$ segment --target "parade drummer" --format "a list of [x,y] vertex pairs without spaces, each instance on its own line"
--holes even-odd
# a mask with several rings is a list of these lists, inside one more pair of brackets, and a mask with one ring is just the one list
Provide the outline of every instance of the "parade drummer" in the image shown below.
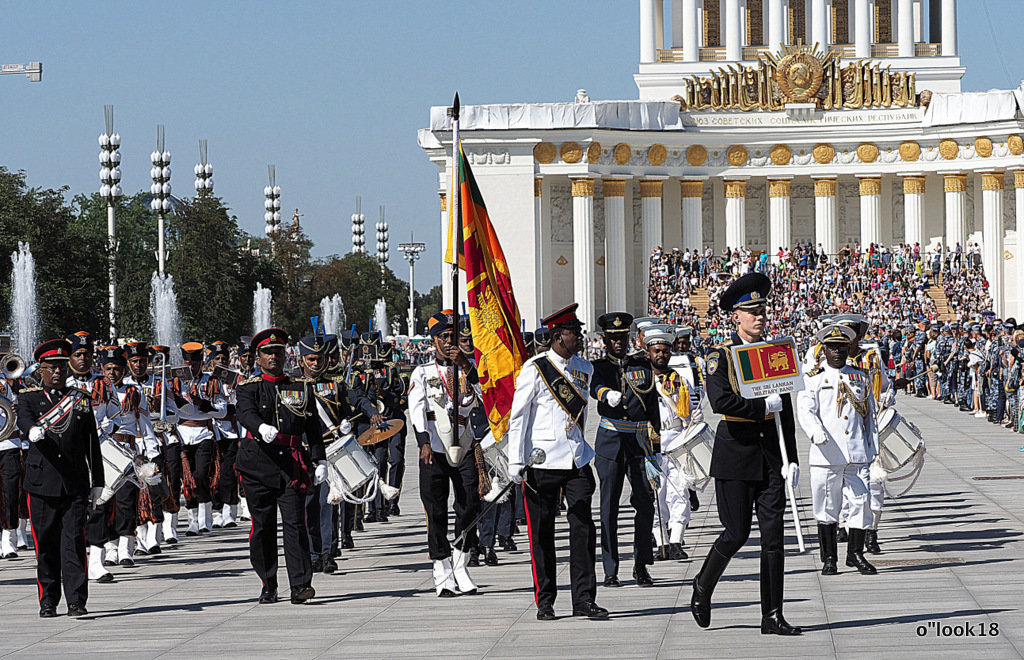
[[[753,510],[756,506],[760,532],[761,634],[798,635],[802,630],[789,624],[783,616],[784,587],[783,516],[786,504],[785,481],[798,479],[793,405],[789,394],[747,399],[740,396],[730,346],[761,342],[767,319],[767,302],[772,282],[762,273],[750,273],[735,280],[721,296],[719,304],[722,311],[730,313],[737,329],[726,343],[708,353],[707,393],[712,410],[722,416],[717,428],[710,473],[714,477],[719,516],[724,529],[714,543],[693,583],[690,611],[701,628],[710,626],[712,593],[730,560],[748,540]],[[774,418],[779,415],[790,464],[784,464]]]
[[849,349],[856,336],[855,331],[845,325],[833,324],[819,331],[816,336],[822,347],[825,363],[807,373],[803,390],[797,394],[797,414],[801,426],[812,442],[809,452],[810,477],[814,516],[817,521],[823,575],[837,575],[837,537],[839,517],[845,501],[847,508],[848,544],[846,564],[865,574],[875,574],[876,570],[863,556],[865,532],[872,527],[869,486],[869,464],[878,452],[878,434],[875,419],[876,406],[867,374],[847,363]]

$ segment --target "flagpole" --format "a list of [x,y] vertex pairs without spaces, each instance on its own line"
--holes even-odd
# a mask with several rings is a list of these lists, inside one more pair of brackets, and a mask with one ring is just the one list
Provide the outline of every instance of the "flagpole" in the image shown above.
[[[459,256],[461,251],[462,225],[460,198],[461,198],[461,162],[459,124],[460,104],[458,92],[454,96],[453,105],[449,108],[452,130],[452,166],[450,178],[453,182],[450,203],[452,218],[449,238],[452,247],[451,282],[452,299],[451,306],[454,326],[453,330],[454,342],[458,341],[459,332],[458,328],[459,292]],[[457,447],[459,443],[459,429],[458,418],[461,395],[459,367],[452,361],[453,385],[452,395],[451,422],[452,436],[451,447]]]

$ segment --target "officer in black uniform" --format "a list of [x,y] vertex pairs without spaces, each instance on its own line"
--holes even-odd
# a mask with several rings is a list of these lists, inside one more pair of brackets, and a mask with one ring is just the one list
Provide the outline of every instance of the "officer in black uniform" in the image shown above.
[[[87,582],[85,524],[88,504],[100,496],[105,481],[95,418],[88,393],[66,385],[72,344],[61,338],[42,343],[34,352],[42,385],[21,390],[18,403],[17,424],[20,431],[31,443],[26,453],[24,488],[28,494],[29,511],[37,560],[37,574],[41,618],[55,617],[62,589],[68,603],[68,615],[74,617],[85,615],[88,592]],[[51,421],[42,418],[57,406],[69,406],[68,412]]]
[[259,331],[253,338],[252,347],[256,352],[260,375],[243,381],[237,389],[237,417],[246,434],[241,440],[236,467],[240,475],[252,521],[250,540],[250,562],[264,584],[259,600],[262,605],[278,601],[277,560],[277,508],[281,509],[285,559],[291,591],[291,602],[295,604],[306,602],[314,596],[309,541],[305,519],[305,496],[310,487],[310,463],[316,463],[313,482],[322,482],[328,474],[323,439],[324,431],[314,407],[314,395],[311,382],[291,380],[284,372],[286,333],[277,327]]
[[[802,629],[789,625],[783,617],[784,539],[783,516],[786,504],[784,471],[796,482],[798,475],[793,406],[790,395],[772,395],[766,398],[746,399],[740,396],[729,346],[761,341],[766,323],[766,305],[771,287],[771,281],[761,273],[750,273],[734,281],[720,297],[720,309],[731,314],[737,329],[728,342],[710,351],[707,360],[707,394],[712,410],[722,416],[717,429],[710,472],[715,481],[719,518],[725,529],[714,543],[693,583],[690,611],[701,628],[710,626],[712,592],[730,560],[746,542],[750,532],[752,511],[756,508],[761,539],[760,574],[762,618],[761,634],[798,635]],[[781,424],[790,463],[784,466],[774,419],[775,414],[781,415]]]
[[619,504],[624,480],[628,476],[631,489],[630,503],[635,508],[634,529],[634,565],[633,576],[640,587],[650,586],[654,583],[646,567],[654,562],[652,535],[654,512],[654,499],[650,481],[657,473],[656,455],[659,450],[657,436],[660,431],[660,412],[655,380],[650,363],[645,356],[627,354],[632,316],[622,311],[603,314],[597,321],[603,332],[607,356],[593,362],[594,374],[590,386],[591,396],[598,401],[598,411],[601,417],[595,443],[597,473],[600,481],[602,562],[605,576],[604,587],[617,587],[621,584],[617,576],[619,565],[617,530]]

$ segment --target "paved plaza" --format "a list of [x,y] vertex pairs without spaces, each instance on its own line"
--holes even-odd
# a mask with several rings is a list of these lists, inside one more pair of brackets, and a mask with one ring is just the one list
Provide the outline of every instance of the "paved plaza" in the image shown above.
[[[599,588],[597,602],[613,612],[606,622],[570,618],[565,520],[559,520],[560,591],[555,622],[536,622],[526,537],[519,535],[519,553],[499,553],[500,566],[473,569],[482,594],[445,600],[434,597],[414,464],[408,469],[401,516],[355,535],[356,551],[346,551],[337,574],[315,577],[317,596],[309,605],[256,605],[260,584],[247,562],[247,526],[186,540],[161,556],[141,559],[134,569],[117,568],[115,584],[91,585],[88,617],[39,620],[32,555],[0,563],[1,657],[128,656],[132,658],[355,657],[560,658],[865,657],[932,658],[942,656],[1014,658],[1024,655],[1024,561],[1021,545],[1024,517],[1024,438],[943,405],[900,395],[898,405],[924,432],[930,450],[924,473],[910,495],[887,502],[880,532],[883,555],[869,557],[880,568],[878,576],[862,576],[842,565],[846,550],[840,548],[840,576],[822,578],[807,498],[802,498],[809,552],[799,554],[789,525],[785,616],[806,632],[795,639],[759,635],[757,533],[731,564],[715,594],[711,629],[698,630],[689,612],[690,582],[719,527],[711,490],[706,491],[686,537],[686,549],[696,560],[654,565],[655,587],[641,590],[631,583],[631,551],[624,547],[621,589]],[[622,511],[622,539],[631,538],[630,508]]]

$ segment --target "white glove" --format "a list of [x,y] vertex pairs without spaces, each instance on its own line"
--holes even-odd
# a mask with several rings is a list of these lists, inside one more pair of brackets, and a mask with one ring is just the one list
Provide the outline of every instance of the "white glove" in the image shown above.
[[784,480],[788,480],[795,486],[799,480],[800,471],[798,465],[794,463],[790,463],[782,467],[781,473]]
[[351,434],[352,430],[352,425],[349,420],[345,419],[340,424],[338,428],[339,432],[343,435]]
[[812,437],[812,442],[818,446],[822,446],[828,443],[829,438],[826,431],[820,431],[822,432],[815,433]]
[[327,461],[319,461],[315,469],[314,476],[314,485],[319,485],[325,482],[328,477],[328,465]]
[[276,427],[266,424],[261,424],[258,429],[262,441],[266,443],[271,443],[277,436],[279,431]]
[[524,465],[517,463],[509,463],[509,472],[512,481],[517,484],[522,484],[524,480]]
[[783,407],[781,396],[778,394],[771,394],[765,398],[766,410],[766,414],[769,413],[781,412]]
[[29,441],[33,443],[37,443],[45,437],[45,433],[44,429],[38,426],[32,426],[28,433],[28,437]]
[[89,501],[92,506],[97,506],[98,502],[102,495],[105,487],[94,487],[90,489]]
[[622,399],[622,392],[611,390],[606,396],[606,401],[609,406],[613,407],[617,407],[621,403]]

